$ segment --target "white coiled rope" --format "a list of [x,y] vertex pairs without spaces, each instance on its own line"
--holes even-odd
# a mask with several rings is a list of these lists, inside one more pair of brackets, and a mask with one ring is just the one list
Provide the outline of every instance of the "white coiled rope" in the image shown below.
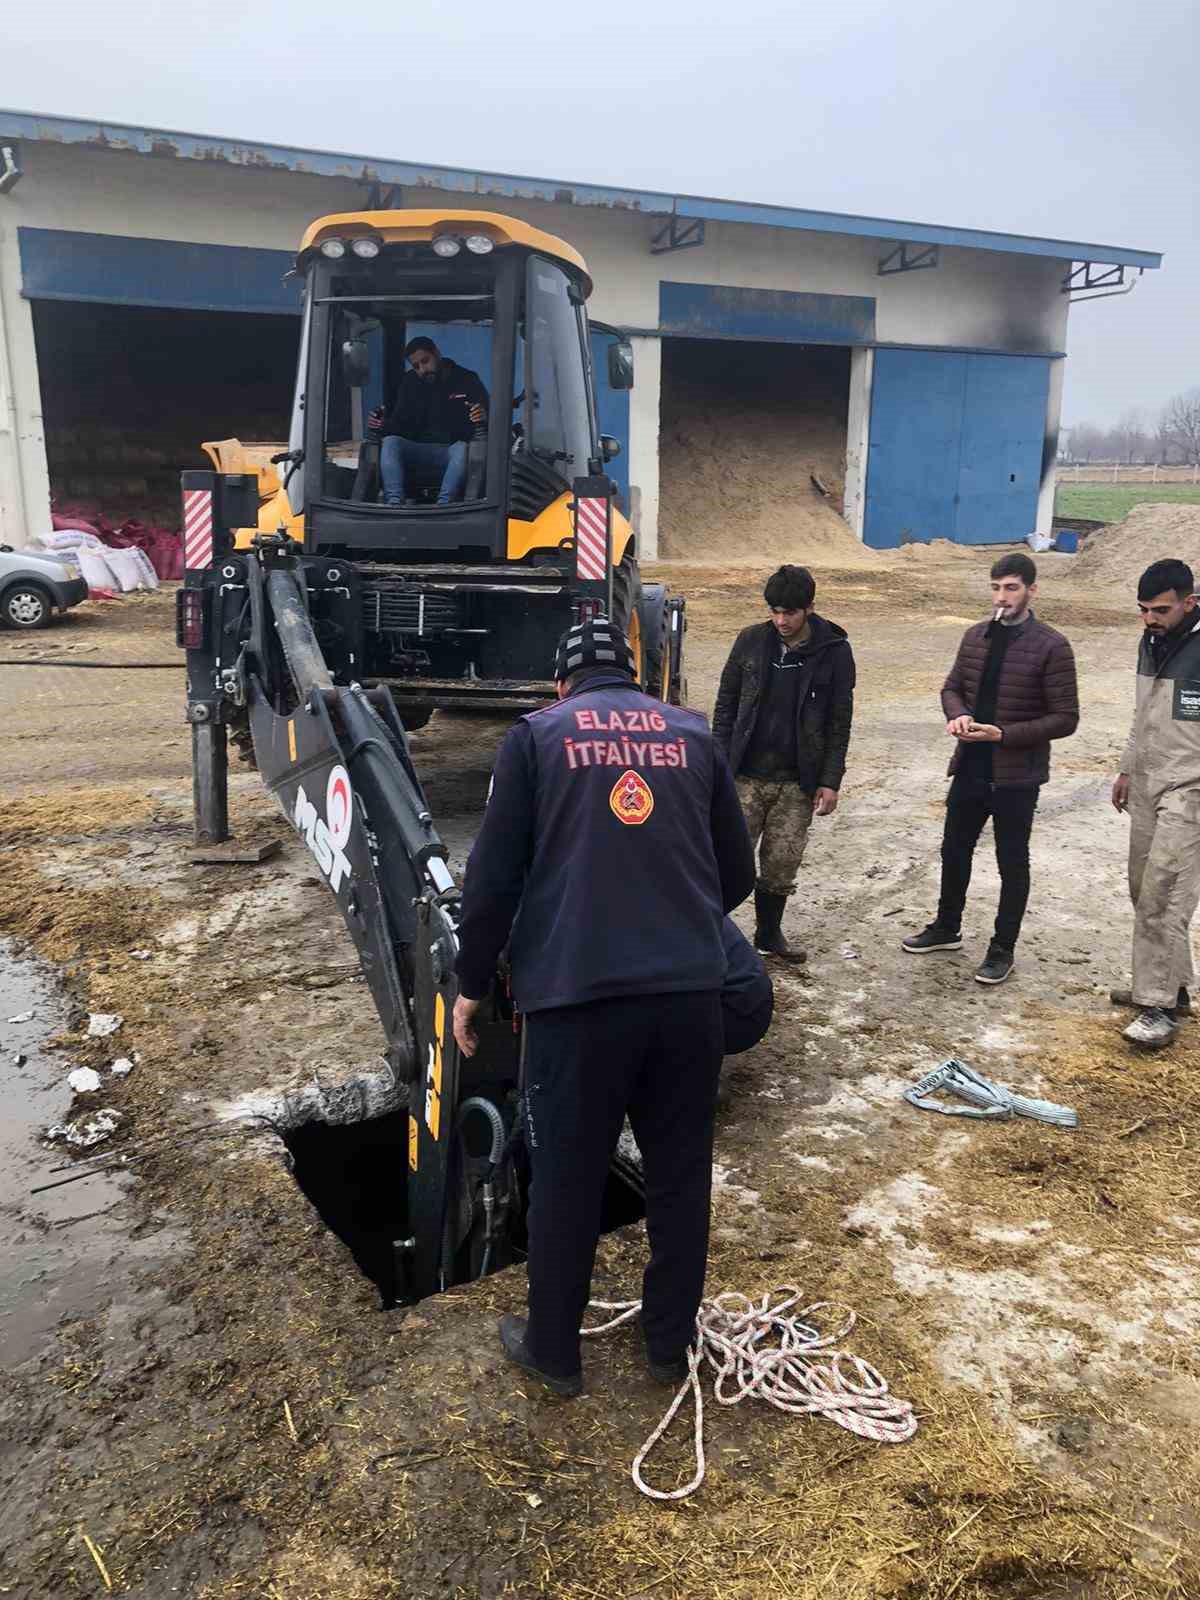
[[[718,1404],[732,1406],[749,1397],[796,1415],[818,1415],[861,1436],[882,1443],[903,1443],[915,1435],[917,1423],[912,1404],[891,1395],[885,1378],[868,1362],[835,1346],[849,1334],[857,1320],[853,1311],[822,1300],[798,1308],[802,1292],[793,1285],[780,1285],[757,1301],[733,1290],[702,1302],[697,1318],[695,1347],[688,1352],[689,1372],[664,1415],[631,1464],[633,1483],[647,1497],[664,1501],[684,1500],[702,1484],[706,1470],[700,1366],[703,1360],[716,1372],[712,1391]],[[694,1441],[696,1472],[687,1484],[669,1492],[646,1483],[641,1469],[677,1413],[690,1387],[695,1401]],[[602,1325],[582,1328],[583,1336],[597,1336],[637,1316],[642,1302],[590,1301],[594,1309],[618,1313]],[[835,1332],[822,1333],[810,1319],[821,1311],[839,1312],[844,1320]]]

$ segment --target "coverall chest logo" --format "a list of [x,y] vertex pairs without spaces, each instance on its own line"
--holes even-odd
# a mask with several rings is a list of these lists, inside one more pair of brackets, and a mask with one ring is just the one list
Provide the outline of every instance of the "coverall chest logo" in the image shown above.
[[617,781],[610,793],[609,802],[611,810],[621,823],[628,825],[640,825],[648,819],[654,808],[654,797],[649,785],[640,775],[632,771],[626,771]]

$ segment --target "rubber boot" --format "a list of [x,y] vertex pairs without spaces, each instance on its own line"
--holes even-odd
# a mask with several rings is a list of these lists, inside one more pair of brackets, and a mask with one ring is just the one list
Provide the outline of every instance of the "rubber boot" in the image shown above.
[[781,930],[781,920],[788,896],[756,888],[755,896],[756,925],[753,942],[756,949],[791,963],[803,963],[806,959],[806,952],[793,950],[788,944]]

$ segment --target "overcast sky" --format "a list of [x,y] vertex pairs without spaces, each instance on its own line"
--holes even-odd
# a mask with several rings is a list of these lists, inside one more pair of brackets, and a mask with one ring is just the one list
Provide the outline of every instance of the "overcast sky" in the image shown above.
[[761,201],[1162,250],[1166,261],[1128,296],[1080,306],[1072,311],[1064,421],[1114,420],[1131,405],[1154,411],[1174,392],[1200,384],[1200,208],[1194,171],[1200,143],[1200,9],[1194,0],[1144,0],[1140,8],[1082,0],[1009,0],[977,8],[962,0],[835,0],[823,5],[746,0],[720,8],[699,0],[604,0],[586,8],[555,0],[401,0],[397,3],[255,0],[245,7],[61,0],[53,6],[8,6],[0,49],[0,106],[441,164]]

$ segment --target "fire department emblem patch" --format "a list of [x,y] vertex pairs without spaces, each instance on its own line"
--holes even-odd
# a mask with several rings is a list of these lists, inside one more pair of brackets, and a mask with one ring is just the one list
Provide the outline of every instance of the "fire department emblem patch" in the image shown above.
[[633,771],[626,771],[617,781],[610,793],[609,802],[611,810],[621,823],[629,825],[640,825],[648,819],[654,808],[654,798],[650,787],[642,777]]

